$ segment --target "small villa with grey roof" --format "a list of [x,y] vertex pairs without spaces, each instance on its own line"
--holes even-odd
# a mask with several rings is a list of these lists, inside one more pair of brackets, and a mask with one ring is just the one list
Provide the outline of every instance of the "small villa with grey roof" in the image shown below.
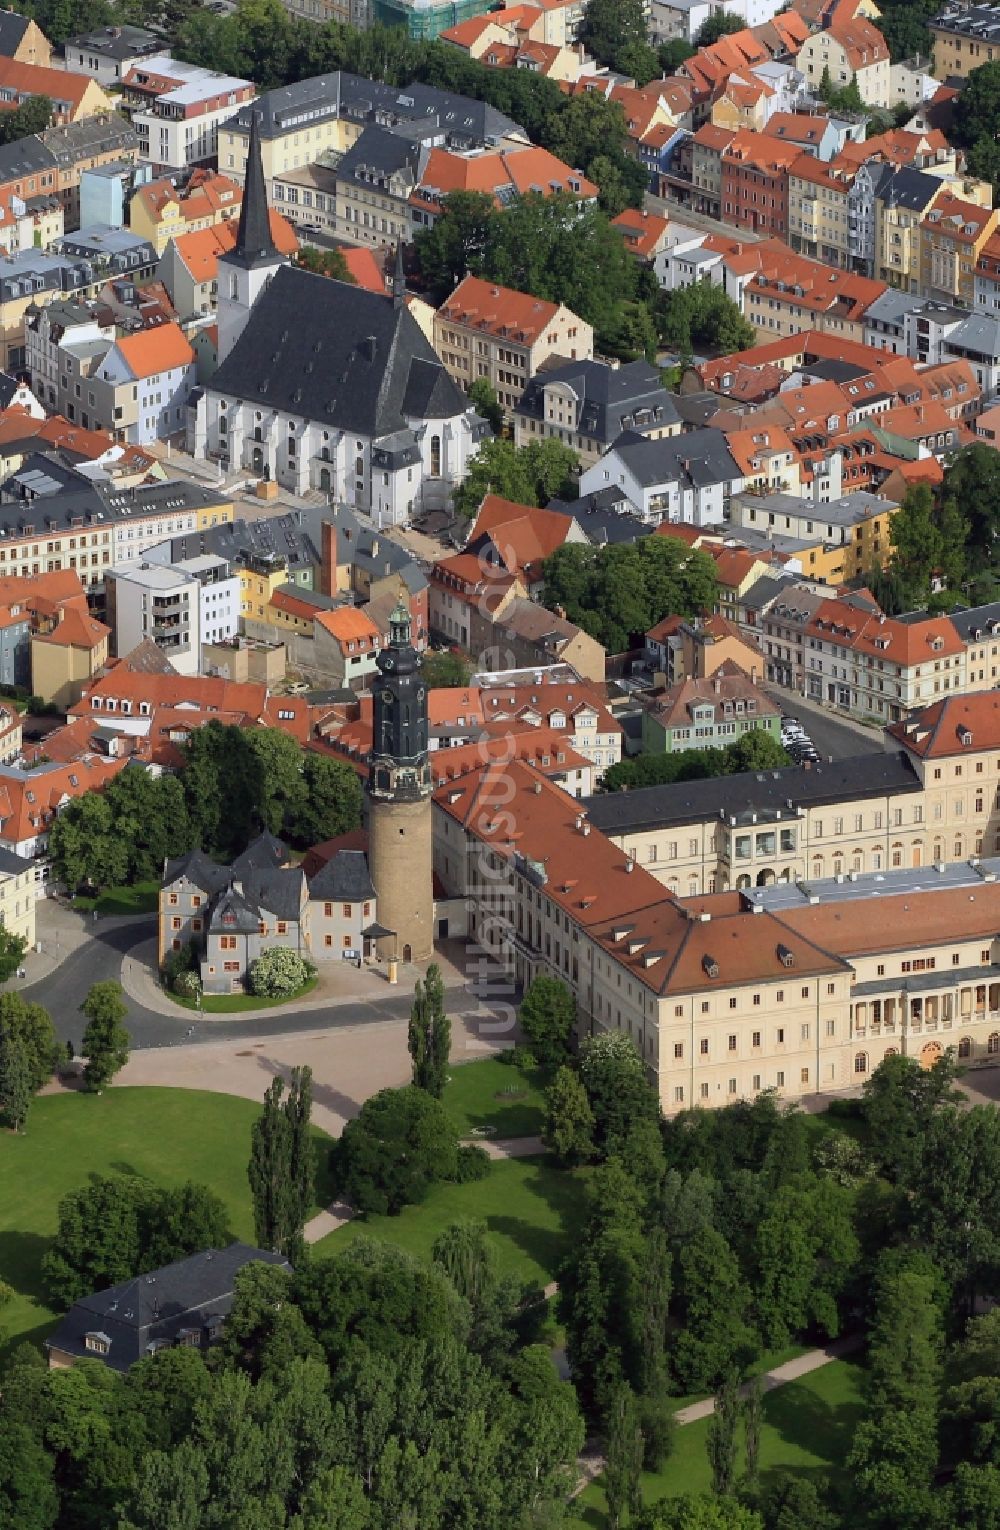
[[364,850],[341,848],[308,877],[281,840],[265,832],[228,866],[218,864],[200,850],[167,861],[159,901],[159,959],[161,966],[173,954],[192,947],[205,994],[224,994],[242,991],[252,962],[272,947],[290,949],[309,962],[360,960],[375,954],[375,942],[382,931],[376,920],[376,897]]

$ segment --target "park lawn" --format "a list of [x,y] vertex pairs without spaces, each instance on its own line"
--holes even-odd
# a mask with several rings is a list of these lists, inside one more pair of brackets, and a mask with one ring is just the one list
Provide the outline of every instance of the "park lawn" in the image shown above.
[[313,974],[299,987],[287,995],[277,997],[271,996],[259,996],[242,993],[223,995],[202,995],[200,1005],[193,999],[178,994],[167,988],[162,990],[174,1003],[193,1011],[208,1013],[232,1013],[286,1005],[307,995],[318,985],[318,975]]
[[157,912],[160,887],[160,883],[154,880],[138,882],[128,886],[108,888],[95,897],[77,895],[73,900],[73,907],[79,912],[90,913],[96,909],[98,916],[143,914]]
[[501,1271],[540,1286],[557,1279],[559,1267],[581,1225],[586,1171],[561,1170],[544,1157],[494,1161],[487,1179],[463,1184],[436,1185],[422,1204],[405,1208],[401,1215],[360,1217],[315,1244],[314,1253],[320,1257],[334,1255],[358,1237],[367,1236],[386,1241],[426,1259],[438,1234],[452,1222],[468,1219],[484,1220],[491,1233]]
[[457,1065],[453,1061],[443,1100],[461,1136],[484,1135],[500,1139],[541,1135],[545,1110],[543,1076],[538,1068],[523,1069],[504,1063],[495,1057]]
[[[762,1480],[782,1471],[842,1481],[845,1462],[855,1430],[863,1412],[861,1393],[864,1369],[859,1359],[836,1360],[797,1381],[766,1394],[763,1404],[765,1422],[761,1431],[760,1464]],[[706,1452],[708,1418],[678,1428],[674,1452],[660,1473],[642,1475],[643,1498],[646,1504],[687,1493],[710,1493],[711,1475]],[[577,1514],[568,1521],[568,1530],[606,1530],[607,1521],[604,1496],[599,1479],[579,1497]]]
[[[229,1095],[181,1089],[116,1087],[97,1095],[75,1092],[39,1097],[33,1102],[25,1136],[0,1131],[0,1278],[15,1289],[15,1300],[0,1313],[0,1327],[9,1343],[28,1337],[39,1341],[60,1315],[46,1305],[39,1262],[57,1228],[59,1199],[86,1182],[90,1172],[136,1174],[160,1185],[175,1186],[191,1179],[212,1189],[227,1207],[234,1236],[253,1242],[253,1217],[247,1173],[251,1125],[261,1109],[258,1104]],[[324,1169],[329,1154],[320,1150],[317,1204],[328,1204],[332,1194]],[[317,1136],[327,1143],[326,1134],[316,1129]]]

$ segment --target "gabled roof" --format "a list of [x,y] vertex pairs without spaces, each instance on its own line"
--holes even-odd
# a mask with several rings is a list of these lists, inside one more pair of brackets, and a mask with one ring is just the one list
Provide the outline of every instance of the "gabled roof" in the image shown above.
[[555,511],[520,505],[489,493],[484,499],[467,542],[467,548],[474,551],[483,537],[489,537],[509,572],[513,574],[536,569],[540,562],[563,545],[571,527],[570,518]]
[[[1000,748],[1000,695],[994,691],[946,698],[910,714],[888,730],[909,753],[923,759],[934,759]],[[1000,611],[994,620],[1000,623]],[[982,631],[988,631],[984,621]]]
[[94,82],[90,76],[72,73],[65,70],[23,63],[9,57],[0,56],[0,91],[12,92],[15,98],[27,96],[46,96],[54,102],[68,102],[74,111],[79,110],[85,95]]
[[475,328],[498,338],[509,338],[523,344],[534,345],[559,312],[559,304],[544,301],[533,296],[468,275],[440,307],[439,314],[441,319]]
[[5,10],[0,13],[0,55],[13,58],[29,27],[31,18],[19,14],[11,10]]
[[369,871],[366,853],[362,850],[343,849],[339,850],[309,877],[309,898],[314,901],[364,902],[374,900],[376,893]]
[[133,378],[144,379],[193,364],[194,353],[188,340],[176,323],[167,323],[118,338],[113,347],[125,361]]

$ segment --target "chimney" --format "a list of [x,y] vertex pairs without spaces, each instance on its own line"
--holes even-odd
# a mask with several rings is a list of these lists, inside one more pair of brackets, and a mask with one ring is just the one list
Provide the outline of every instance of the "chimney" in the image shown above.
[[325,519],[322,524],[321,549],[320,592],[328,597],[336,594],[338,566],[337,557],[337,535],[335,522]]

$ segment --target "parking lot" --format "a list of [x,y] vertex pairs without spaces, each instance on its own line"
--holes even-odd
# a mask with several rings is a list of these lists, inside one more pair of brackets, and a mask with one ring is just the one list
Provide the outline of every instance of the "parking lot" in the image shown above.
[[840,719],[826,710],[776,689],[771,689],[768,694],[781,708],[783,716],[794,718],[802,725],[815,747],[821,759],[843,759],[869,753],[883,753],[885,748],[884,735],[876,729],[864,727]]

